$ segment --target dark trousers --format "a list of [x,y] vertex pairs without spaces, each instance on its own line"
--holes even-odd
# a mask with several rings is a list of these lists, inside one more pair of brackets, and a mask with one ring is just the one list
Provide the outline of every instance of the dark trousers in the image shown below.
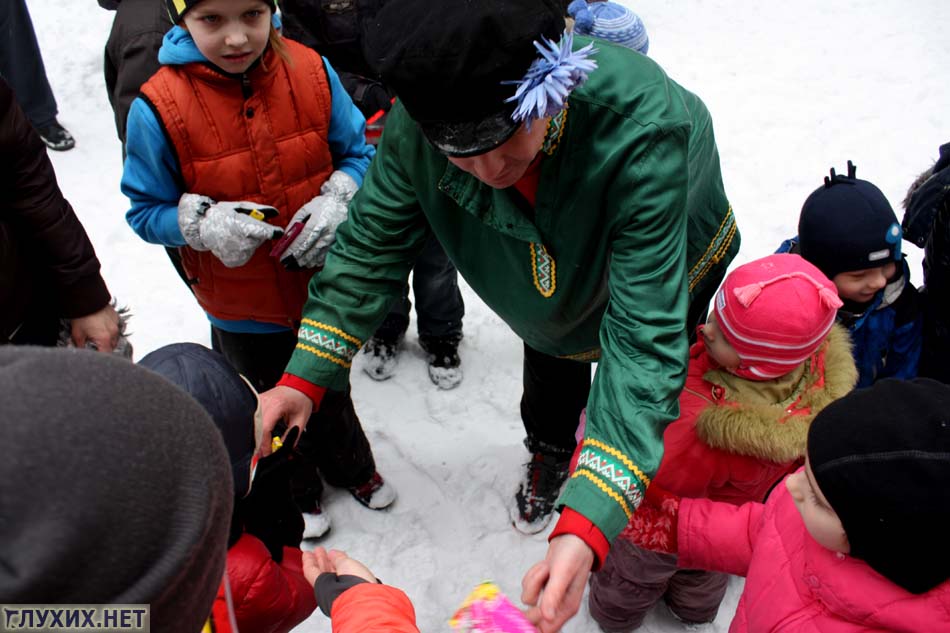
[[[376,469],[372,451],[355,411],[349,389],[345,391],[327,391],[317,412],[310,418],[306,430],[300,439],[295,455],[292,479],[295,499],[302,511],[311,511],[320,499],[323,489],[321,474],[329,485],[347,488],[361,485],[371,478]],[[251,382],[259,392],[274,387],[282,375],[297,343],[296,333],[290,331],[268,334],[231,333],[212,326],[212,347],[224,355],[232,365]]]
[[0,4],[0,74],[15,92],[17,100],[34,127],[42,127],[53,122],[57,114],[57,105],[47,78],[39,47],[25,0],[3,0]]
[[589,608],[591,615],[606,633],[632,631],[640,626],[649,610],[662,598],[674,614],[685,622],[700,623],[714,621],[728,584],[728,574],[678,568],[675,555],[644,550],[624,539],[618,538],[614,542],[601,570],[592,574],[590,579]]
[[[464,305],[457,281],[457,271],[436,239],[430,236],[423,250],[414,264],[412,286],[416,304],[417,325],[419,338],[457,336],[461,334]],[[395,338],[403,334],[408,327],[410,310],[412,306],[409,296],[409,288],[407,283],[401,296],[395,299],[383,324],[377,333],[384,338]]]
[[575,435],[581,412],[587,404],[591,383],[591,364],[547,355],[524,344],[523,385],[523,394],[521,402],[521,414],[527,435],[526,444],[530,452],[543,452],[569,458],[576,444]]

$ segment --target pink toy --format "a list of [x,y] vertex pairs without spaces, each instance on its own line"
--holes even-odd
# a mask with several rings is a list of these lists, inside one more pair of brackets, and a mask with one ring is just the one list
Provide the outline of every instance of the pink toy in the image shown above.
[[484,582],[476,587],[468,596],[449,622],[453,629],[465,633],[537,633],[537,629],[528,621],[520,610],[514,606],[494,583]]

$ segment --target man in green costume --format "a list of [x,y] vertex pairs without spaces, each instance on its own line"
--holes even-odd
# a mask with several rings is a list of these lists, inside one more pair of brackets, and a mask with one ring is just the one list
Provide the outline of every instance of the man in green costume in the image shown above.
[[[516,497],[515,524],[524,531],[539,531],[555,508],[561,512],[546,558],[525,575],[523,598],[543,633],[555,631],[577,611],[589,571],[600,564],[639,502],[660,461],[664,427],[678,415],[677,399],[685,378],[688,336],[703,318],[709,301],[740,243],[723,186],[710,115],[700,99],[674,82],[648,57],[610,43],[565,35],[562,9],[555,0],[389,0],[365,33],[366,56],[397,96],[376,157],[337,234],[323,271],[313,278],[295,353],[279,386],[262,395],[268,430],[281,419],[301,428],[326,389],[345,387],[352,357],[380,323],[431,231],[471,287],[525,342],[524,391],[521,407],[531,457]],[[580,412],[586,406],[586,428],[576,465],[560,498]],[[588,362],[599,361],[592,385]]]

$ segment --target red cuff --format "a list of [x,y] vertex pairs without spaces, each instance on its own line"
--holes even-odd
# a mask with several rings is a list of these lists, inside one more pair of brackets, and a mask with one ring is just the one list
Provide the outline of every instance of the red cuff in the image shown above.
[[312,402],[314,411],[318,410],[323,397],[328,389],[310,382],[293,374],[284,373],[282,377],[278,382],[278,386],[286,386],[297,390],[308,396]]
[[572,534],[582,539],[594,552],[595,560],[592,572],[600,569],[609,551],[610,544],[599,528],[583,515],[565,506],[562,510],[558,521],[548,540],[564,534]]

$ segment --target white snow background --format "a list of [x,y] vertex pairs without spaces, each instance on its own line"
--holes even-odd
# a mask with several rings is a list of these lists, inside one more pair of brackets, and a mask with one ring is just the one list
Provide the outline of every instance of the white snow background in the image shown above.
[[[702,97],[713,115],[726,187],[743,235],[737,264],[768,254],[795,229],[802,202],[833,166],[841,173],[848,159],[855,161],[859,176],[878,184],[901,216],[899,205],[912,178],[936,159],[938,145],[950,140],[949,3],[944,0],[861,0],[773,2],[711,0],[622,0],[641,14],[650,35],[650,54],[673,78]],[[340,548],[368,564],[385,582],[402,587],[414,602],[421,631],[448,631],[447,619],[475,583],[492,578],[517,602],[523,573],[546,553],[546,533],[525,537],[509,526],[508,509],[526,455],[518,405],[521,393],[521,343],[465,286],[466,313],[461,351],[465,378],[456,390],[439,392],[429,380],[412,325],[396,376],[383,384],[371,381],[355,364],[352,383],[357,409],[373,446],[380,471],[398,489],[399,499],[388,512],[371,512],[342,491],[330,491],[324,502],[334,526],[322,545]],[[128,201],[120,194],[121,154],[103,81],[102,58],[113,15],[90,0],[30,0],[29,5],[63,124],[77,137],[74,151],[51,153],[61,187],[92,238],[111,292],[133,309],[132,336],[137,358],[162,345],[183,340],[209,344],[209,324],[159,248],[141,241],[123,220]],[[701,630],[726,631],[742,585],[734,580],[716,622]],[[648,617],[643,631],[668,632],[683,630],[661,606]],[[599,631],[586,612],[586,606],[563,630],[575,633]],[[329,632],[330,622],[318,611],[296,631]],[[916,283],[920,283],[920,251],[906,242]]]

